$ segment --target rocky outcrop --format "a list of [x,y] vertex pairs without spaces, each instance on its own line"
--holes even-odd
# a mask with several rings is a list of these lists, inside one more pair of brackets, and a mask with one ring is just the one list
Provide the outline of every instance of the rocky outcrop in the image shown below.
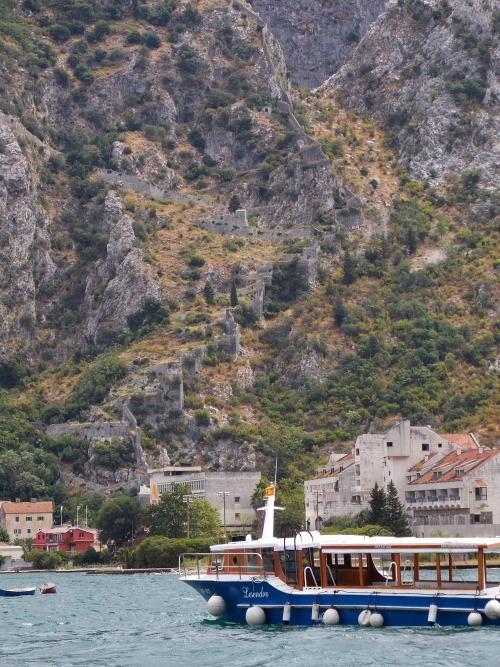
[[44,208],[40,205],[35,173],[35,160],[40,160],[40,153],[34,153],[34,143],[44,152],[40,142],[32,141],[28,132],[20,132],[18,124],[2,113],[0,119],[0,258],[2,269],[0,280],[0,358],[26,349],[30,340],[33,336],[37,317],[36,298],[36,288],[51,278],[56,270],[48,251],[50,218]]
[[498,165],[500,154],[500,49],[498,37],[492,33],[492,4],[456,0],[445,5],[439,0],[414,0],[400,3],[383,14],[372,24],[348,63],[324,84],[321,91],[334,91],[341,102],[361,114],[368,113],[382,123],[391,133],[391,142],[404,164],[414,177],[438,183],[453,172],[458,173],[471,169],[480,169],[485,182],[500,184]]
[[276,0],[249,0],[252,7],[267,24],[280,42],[293,83],[301,87],[313,88],[320,85],[342,65],[347,62],[369,26],[386,7],[390,3],[386,0],[372,0],[368,2],[361,0],[289,0],[277,2]]
[[127,317],[136,312],[142,307],[146,298],[160,299],[161,293],[158,284],[149,277],[146,265],[142,264],[143,251],[135,247],[135,236],[132,225],[132,219],[127,215],[122,214],[121,199],[112,191],[108,196],[105,204],[103,225],[108,228],[110,234],[106,258],[97,264],[94,271],[87,280],[85,303],[88,310],[88,318],[85,334],[87,338],[99,344],[99,333],[104,329],[108,332],[120,332],[127,324]]

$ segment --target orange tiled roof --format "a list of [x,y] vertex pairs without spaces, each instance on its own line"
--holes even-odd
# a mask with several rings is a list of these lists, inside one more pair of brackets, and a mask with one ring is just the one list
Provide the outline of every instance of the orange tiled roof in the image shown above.
[[472,450],[477,450],[477,445],[473,438],[472,438],[470,434],[464,434],[459,433],[455,434],[443,434],[442,438],[445,438],[449,441],[459,446],[463,449]]
[[421,470],[423,466],[427,463],[433,458],[437,456],[437,454],[436,453],[432,453],[415,464],[410,468],[409,467],[409,472],[414,471],[416,472]]
[[[473,472],[487,461],[492,458],[500,454],[500,450],[488,450],[481,453],[477,449],[474,451],[468,451],[458,454],[455,450],[442,459],[434,466],[417,480],[410,482],[411,485],[418,484],[439,483],[453,481],[459,481]],[[456,469],[463,469],[470,466],[470,467],[463,476],[456,477]],[[442,475],[436,478],[434,476],[434,472],[444,471]]]
[[2,505],[2,511],[6,514],[29,514],[38,512],[43,513],[53,513],[53,503],[50,501],[40,501],[35,503],[27,502],[4,502]]

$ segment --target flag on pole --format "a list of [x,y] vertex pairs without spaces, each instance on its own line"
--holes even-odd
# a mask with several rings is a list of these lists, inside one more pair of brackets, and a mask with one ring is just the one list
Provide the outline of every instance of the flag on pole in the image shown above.
[[78,512],[81,508],[81,506],[77,506],[76,510],[77,509]]
[[265,496],[267,497],[271,497],[275,495],[275,488],[274,486],[270,486],[265,489]]

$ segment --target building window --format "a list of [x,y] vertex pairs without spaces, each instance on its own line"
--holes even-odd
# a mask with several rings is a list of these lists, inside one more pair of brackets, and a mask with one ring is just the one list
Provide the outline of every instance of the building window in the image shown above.
[[393,447],[393,442],[387,442],[386,445],[388,447]]
[[485,512],[481,513],[481,523],[484,524],[492,524],[493,522],[493,516],[492,512]]
[[442,448],[442,443],[438,443],[437,447],[438,445],[438,448]]
[[20,517],[18,516],[15,517],[15,522],[18,523],[20,522]]
[[475,490],[475,497],[476,501],[488,500],[487,499],[487,488],[485,487],[476,487]]
[[38,516],[37,519],[37,521],[42,522],[44,519],[44,517],[42,516]]
[[80,532],[79,534],[79,538],[84,538],[85,536],[83,532]]
[[358,448],[356,448],[356,456],[359,456],[360,452],[360,449]]
[[422,451],[429,451],[429,444],[427,443],[422,443]]
[[235,519],[240,519],[240,513],[235,513]]
[[471,523],[480,523],[481,521],[481,515],[477,514],[473,514],[475,515],[471,515]]
[[29,527],[27,530],[27,534],[31,534],[31,530]]
[[26,516],[25,519],[26,522],[30,522],[32,521],[32,517],[30,516]]
[[19,535],[21,534],[21,530],[19,529],[14,529],[14,531],[13,531],[15,535]]
[[234,502],[236,503],[240,503],[240,498],[239,496],[235,496],[234,498]]

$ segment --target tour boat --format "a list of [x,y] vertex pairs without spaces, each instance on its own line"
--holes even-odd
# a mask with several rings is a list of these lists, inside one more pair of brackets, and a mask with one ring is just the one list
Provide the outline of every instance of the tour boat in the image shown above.
[[487,566],[487,560],[500,556],[500,538],[401,538],[380,536],[370,537],[355,535],[322,535],[316,531],[303,531],[290,538],[274,537],[274,510],[275,489],[272,485],[266,491],[267,499],[262,537],[212,546],[209,554],[182,554],[179,560],[180,577],[207,600],[207,612],[224,621],[250,624],[329,625],[346,624],[367,627],[396,626],[500,626],[500,583],[491,580],[495,571]]
[[9,597],[29,595],[35,595],[36,587],[27,587],[25,588],[4,589],[0,589],[0,596],[5,597]]

